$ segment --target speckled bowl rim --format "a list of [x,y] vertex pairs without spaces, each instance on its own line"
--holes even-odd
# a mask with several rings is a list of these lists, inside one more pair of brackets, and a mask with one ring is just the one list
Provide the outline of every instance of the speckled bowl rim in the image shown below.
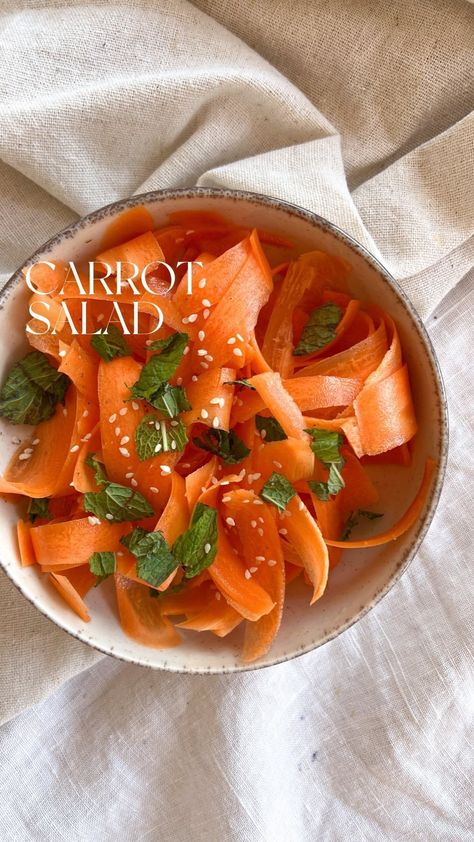
[[357,613],[330,630],[319,639],[278,657],[253,664],[235,664],[231,666],[213,667],[176,666],[165,661],[159,666],[143,660],[118,654],[113,647],[107,648],[67,628],[39,605],[11,575],[0,558],[1,566],[18,591],[45,617],[74,638],[105,655],[109,655],[119,660],[152,669],[184,674],[226,674],[252,671],[277,665],[294,659],[315,650],[334,639],[354,625],[378,604],[401,578],[416,554],[427,533],[433,519],[440,497],[446,470],[449,435],[448,411],[446,393],[441,370],[431,340],[421,319],[408,296],[388,271],[368,250],[335,224],[314,212],[282,199],[248,191],[201,187],[174,188],[151,191],[111,203],[71,223],[37,249],[6,282],[0,293],[0,307],[22,276],[22,270],[32,264],[39,257],[47,254],[65,239],[72,239],[76,233],[90,224],[138,205],[167,201],[171,199],[200,199],[246,201],[262,206],[281,210],[308,223],[340,240],[378,272],[398,298],[412,322],[424,348],[430,367],[437,394],[439,413],[440,446],[438,464],[424,516],[419,522],[417,531],[410,546],[392,575],[369,603],[361,607]]

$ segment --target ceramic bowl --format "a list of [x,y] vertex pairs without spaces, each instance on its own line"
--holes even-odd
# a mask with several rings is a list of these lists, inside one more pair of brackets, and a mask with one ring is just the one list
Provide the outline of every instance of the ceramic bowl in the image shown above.
[[[104,653],[148,667],[193,673],[222,673],[262,667],[286,661],[314,649],[339,635],[373,608],[402,576],[424,537],[435,512],[445,469],[447,442],[447,422],[444,390],[435,354],[422,323],[408,299],[387,271],[361,246],[334,225],[311,212],[276,199],[244,192],[196,188],[153,192],[109,205],[73,223],[39,249],[24,265],[43,259],[75,260],[90,259],[97,253],[104,231],[122,211],[138,205],[147,206],[158,227],[164,224],[170,211],[199,209],[217,212],[240,224],[262,227],[290,238],[301,252],[317,248],[348,260],[353,268],[350,285],[357,297],[373,300],[396,319],[410,373],[419,426],[414,445],[413,467],[372,468],[373,476],[379,486],[387,524],[398,517],[416,493],[426,456],[435,457],[438,467],[425,509],[414,527],[394,543],[369,550],[345,551],[341,564],[331,573],[325,596],[310,608],[307,588],[296,582],[289,588],[281,629],[269,653],[257,663],[244,667],[239,661],[242,630],[238,630],[223,640],[206,633],[184,633],[182,646],[163,651],[140,646],[122,633],[115,611],[112,583],[105,583],[86,597],[92,619],[87,625],[64,604],[51,586],[31,568],[20,568],[14,527],[18,513],[25,509],[0,499],[1,565],[20,592],[54,623],[78,639]],[[0,334],[3,338],[0,353],[0,382],[12,364],[26,349],[24,330],[27,307],[27,290],[19,269],[1,292]],[[12,428],[0,420],[2,472],[13,450]]]

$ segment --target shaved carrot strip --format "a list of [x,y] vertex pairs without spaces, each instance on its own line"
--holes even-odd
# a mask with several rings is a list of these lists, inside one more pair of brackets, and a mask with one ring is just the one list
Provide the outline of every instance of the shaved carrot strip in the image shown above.
[[97,385],[98,367],[98,361],[83,349],[75,339],[69,347],[60,341],[60,350],[65,351],[65,356],[63,356],[58,370],[68,376],[72,381],[80,393],[90,402],[96,404],[98,403]]
[[20,519],[17,523],[17,536],[19,547],[21,565],[24,567],[36,564],[36,558],[31,537],[31,524]]
[[54,587],[63,599],[76,614],[85,622],[89,622],[91,618],[85,604],[77,591],[66,576],[58,573],[49,573],[48,580]]
[[310,439],[305,431],[307,424],[297,405],[283,385],[280,375],[274,371],[253,376],[250,380],[251,385],[257,390],[265,405],[279,422],[287,435],[306,440]]
[[157,261],[164,260],[164,255],[152,231],[148,231],[132,239],[102,252],[95,258],[96,262],[102,262],[108,265],[115,274],[117,262],[127,263],[134,263],[138,268],[140,274],[148,265]]
[[31,538],[36,557],[39,564],[60,566],[74,563],[78,566],[87,563],[94,552],[116,551],[121,549],[120,538],[131,530],[130,523],[110,523],[106,521],[91,524],[88,517],[79,519],[53,524],[49,523],[41,526],[31,528]]
[[219,419],[216,426],[220,429],[229,430],[229,426],[234,390],[231,385],[225,385],[236,377],[235,369],[225,368],[213,368],[207,371],[202,371],[195,382],[191,382],[186,386],[187,397],[193,409],[182,414],[182,421],[188,426],[194,423],[199,422],[211,427],[216,425],[215,418]]
[[185,486],[185,495],[187,502],[189,515],[191,515],[198,500],[203,492],[208,486],[212,477],[214,476],[217,468],[217,457],[214,456],[207,462],[186,477]]
[[313,586],[313,594],[310,604],[312,604],[322,596],[327,584],[329,560],[326,544],[318,526],[301,499],[296,495],[288,504],[286,510],[290,516],[284,518],[284,526],[287,530],[289,540],[297,549],[306,572]]
[[161,649],[175,646],[180,644],[181,638],[167,618],[162,615],[161,611],[160,600],[150,596],[148,587],[137,583],[116,572],[115,580],[117,604],[122,628],[126,635],[143,645]]
[[262,353],[270,368],[279,372],[282,377],[287,377],[292,373],[293,363],[293,330],[292,319],[293,311],[304,293],[311,285],[315,278],[315,271],[298,261],[290,266],[278,293],[265,335],[262,349]]
[[262,477],[256,485],[261,486],[275,470],[283,474],[291,482],[302,480],[311,479],[313,475],[315,457],[307,442],[301,439],[289,438],[285,440],[270,442],[256,453],[253,464],[253,471],[262,473]]

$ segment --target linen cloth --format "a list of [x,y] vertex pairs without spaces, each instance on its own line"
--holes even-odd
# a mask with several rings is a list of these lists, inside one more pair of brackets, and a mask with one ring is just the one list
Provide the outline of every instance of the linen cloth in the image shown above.
[[468,2],[303,0],[118,2],[17,2],[0,1],[2,75],[0,79],[0,278],[3,282],[37,246],[76,217],[129,194],[170,186],[203,185],[237,187],[286,198],[327,216],[372,250],[398,278],[427,322],[443,367],[450,402],[451,444],[447,481],[435,520],[415,561],[400,582],[373,612],[334,642],[295,661],[255,673],[222,677],[175,676],[121,664],[74,641],[37,613],[2,575],[0,581],[1,684],[0,689],[0,813],[4,839],[16,840],[239,840],[465,840],[473,838],[471,773],[473,704],[471,537],[473,458],[469,444],[474,264],[473,139],[474,9]]

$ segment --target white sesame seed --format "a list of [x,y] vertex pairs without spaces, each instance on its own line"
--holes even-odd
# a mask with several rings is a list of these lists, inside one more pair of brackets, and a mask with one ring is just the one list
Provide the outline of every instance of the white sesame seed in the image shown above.
[[241,349],[239,348],[234,348],[233,351],[234,356],[243,357],[243,353]]
[[191,378],[192,382],[197,382],[198,380],[198,376],[193,374]]
[[214,398],[213,398],[209,401],[210,405],[219,405],[220,399],[221,398],[216,397]]
[[267,563],[268,565],[268,566],[272,567],[277,565],[277,561],[273,559],[269,559]]
[[258,533],[260,537],[263,537],[264,533],[264,531],[260,526],[257,530]]
[[260,517],[259,516],[258,521],[263,524],[265,523],[264,518]]
[[223,495],[222,502],[225,503],[230,502],[232,498],[228,495],[224,496]]
[[121,428],[117,426],[114,431],[116,436],[118,437],[121,433]]
[[265,429],[262,429],[260,433],[261,438],[264,439],[266,438],[267,432]]
[[67,417],[68,411],[66,407],[63,407],[62,410],[63,415]]
[[133,409],[135,411],[139,409],[139,404],[137,402],[133,401],[132,401],[131,405]]
[[25,448],[23,452],[26,454],[31,455],[32,455],[33,451],[33,448],[31,447],[27,447],[29,448]]
[[189,353],[190,349],[189,345],[186,345],[183,351],[183,356],[185,356]]
[[137,479],[133,478],[132,477],[131,482],[132,487],[137,487],[138,485]]
[[32,442],[32,445],[35,446],[40,443],[40,439],[39,438],[35,438]]
[[232,345],[236,343],[236,338],[234,335],[227,340],[227,344],[230,345]]
[[21,444],[21,440],[19,438],[15,437],[11,439],[12,444],[17,445]]
[[236,338],[242,342],[244,342],[245,341],[243,336],[239,333],[236,333]]
[[183,317],[182,320],[182,324],[186,324],[188,323],[188,319],[187,317]]
[[88,521],[90,525],[99,525],[100,523],[100,519],[94,516],[88,516]]
[[162,448],[162,445],[163,444],[159,443],[155,446],[154,451],[155,453],[159,453],[160,452]]
[[253,474],[253,479],[256,480],[260,479],[262,475],[260,472],[257,472]]
[[152,344],[153,340],[149,339],[147,340],[146,340],[145,344],[146,346],[150,346]]
[[273,460],[273,464],[276,468],[281,469],[283,464],[276,460]]
[[287,529],[283,528],[281,529],[279,529],[279,534],[283,536],[286,536],[288,533]]
[[204,550],[207,555],[209,553],[211,549],[211,545],[210,543],[206,543],[204,546]]
[[176,450],[177,446],[176,442],[177,441],[173,440],[171,442],[171,450]]
[[230,526],[235,526],[235,520],[231,517],[227,517],[226,519],[226,523]]
[[77,444],[75,445],[74,445],[70,448],[70,452],[73,453],[78,451],[79,449],[79,445]]
[[221,599],[221,593],[218,591],[216,591],[215,594],[215,599],[218,601],[222,600]]
[[258,567],[252,567],[250,568],[249,569],[251,574],[252,572],[252,574],[257,572],[258,571]]
[[208,419],[209,415],[209,414],[207,410],[203,408],[201,411],[200,416],[201,414],[201,418],[206,419]]
[[264,505],[263,501],[259,500],[260,499],[255,499],[253,502],[254,505]]
[[126,407],[124,407],[119,410],[119,414],[122,416],[126,415],[128,411],[128,408]]
[[205,288],[207,282],[205,278],[202,278],[198,283],[198,288],[202,289]]
[[126,479],[130,479],[134,476],[133,472],[129,472],[127,473],[126,473],[125,477]]
[[218,481],[219,482],[217,478],[213,476],[212,478],[211,476],[211,483],[213,486],[218,485]]
[[244,468],[242,468],[238,475],[238,480],[241,481],[243,480],[246,474],[246,469]]
[[18,456],[19,461],[23,461],[27,460],[32,457],[30,456],[33,454],[23,452]]
[[170,421],[170,425],[171,427],[175,427],[179,426],[179,422],[176,420],[174,419]]
[[154,487],[150,487],[150,491],[153,493],[159,493],[159,489],[158,488],[153,486]]
[[257,526],[257,522],[256,520],[252,520],[251,523],[252,528],[256,528]]
[[87,433],[81,440],[82,442],[86,442],[90,440],[92,436],[92,433]]
[[250,579],[251,578],[251,574],[250,570],[246,569],[244,574],[246,579]]
[[89,413],[88,409],[85,409],[83,412],[82,417],[84,418],[88,417]]
[[212,355],[208,354],[207,354],[205,358],[208,362],[213,362],[214,359]]
[[194,314],[189,315],[188,320],[189,323],[193,323],[197,321],[198,315],[197,313],[192,313]]
[[223,397],[219,397],[221,398],[218,398],[218,405],[221,407],[219,408],[223,408],[225,404],[225,399]]
[[119,447],[119,451],[122,456],[129,458],[130,456],[130,454],[126,447]]
[[67,352],[66,350],[63,350],[59,351],[59,357],[63,357],[62,358],[66,356]]
[[205,338],[205,332],[202,330],[201,329],[198,333],[198,340],[202,342]]
[[130,441],[130,437],[128,436],[123,436],[120,442],[121,445],[125,445],[126,444]]
[[197,355],[200,356],[205,357],[207,354],[208,353],[206,349],[202,348],[201,348],[197,350]]
[[160,468],[161,468],[161,472],[166,475],[171,473],[172,471],[171,467],[167,465],[161,465]]
[[203,368],[207,370],[209,368],[209,364],[205,362],[201,362],[200,365]]
[[218,416],[214,416],[212,423],[212,425],[214,429],[218,429],[220,425],[220,420]]
[[261,555],[257,555],[259,556],[256,556],[256,561],[265,561],[265,556]]
[[110,421],[108,422],[112,424],[116,421],[117,417],[116,413],[115,413],[111,415],[108,420]]
[[212,306],[210,301],[208,300],[210,299],[202,299],[202,304],[205,308],[209,308]]
[[207,320],[210,314],[210,310],[206,308],[203,312],[203,316],[204,320]]
[[112,521],[113,519],[113,515],[110,513],[106,513],[105,517],[106,517],[107,520]]

